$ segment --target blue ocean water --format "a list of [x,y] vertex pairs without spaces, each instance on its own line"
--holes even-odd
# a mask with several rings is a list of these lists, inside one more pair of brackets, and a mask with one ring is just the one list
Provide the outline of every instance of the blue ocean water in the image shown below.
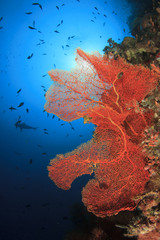
[[91,176],[83,176],[75,180],[70,190],[66,191],[61,190],[52,182],[48,176],[47,166],[52,158],[59,154],[71,151],[81,144],[91,139],[94,128],[93,124],[84,124],[82,119],[74,121],[70,124],[61,120],[57,117],[44,112],[45,92],[52,83],[47,73],[50,69],[57,69],[69,70],[75,66],[75,53],[77,46],[86,52],[99,51],[101,55],[109,37],[119,43],[127,36],[131,36],[127,21],[133,10],[130,2],[126,0],[78,0],[41,0],[39,5],[34,5],[32,0],[0,0],[0,98],[0,209],[0,240],[21,240],[50,239],[59,240],[64,239],[66,233],[74,229],[74,225],[71,216],[71,210],[75,204],[81,204],[81,190]]

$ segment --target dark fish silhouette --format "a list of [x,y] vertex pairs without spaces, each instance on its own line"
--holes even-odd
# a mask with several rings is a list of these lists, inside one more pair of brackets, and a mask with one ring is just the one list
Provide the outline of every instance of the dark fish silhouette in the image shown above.
[[53,120],[55,117],[55,115],[53,115],[52,118]]
[[28,14],[29,15],[33,13],[31,12],[27,12],[24,14]]
[[32,205],[28,204],[24,207],[28,208],[31,207],[31,206]]
[[59,7],[57,6],[56,7],[59,11]]
[[3,19],[3,17],[0,17],[0,21],[4,20]]
[[58,24],[57,27],[58,27],[62,24]]
[[40,86],[43,88],[45,88],[45,86],[43,85]]
[[69,47],[69,45],[66,45],[66,47]]
[[49,133],[45,131],[44,134],[48,134]]
[[98,9],[99,8],[95,7],[94,8],[98,11]]
[[63,6],[65,6],[65,4],[60,5]]
[[16,107],[20,107],[24,105],[24,102],[22,102]]
[[36,145],[40,148],[43,148],[43,146],[39,144]]
[[33,56],[33,52],[31,55],[27,57],[27,59],[31,59]]
[[60,32],[56,30],[54,32],[58,33]]
[[25,124],[27,123],[22,122],[19,120],[15,123],[15,127],[20,129],[22,131],[24,129],[31,129],[35,130],[39,127],[33,127],[29,125]]
[[106,23],[104,21],[103,26],[104,27]]
[[69,122],[70,125],[72,130],[76,130],[75,129],[71,123]]
[[29,113],[29,109],[27,108],[26,107],[26,112]]
[[18,90],[17,93],[20,93],[22,89],[22,88]]
[[74,38],[76,36],[71,36],[71,38]]
[[2,25],[1,27],[0,25],[0,30],[3,29]]
[[62,48],[64,51],[64,46],[62,44]]
[[48,76],[46,75],[48,74],[44,74],[44,75],[41,76],[43,77]]
[[17,109],[11,106],[9,109],[12,111],[13,110],[17,110]]
[[94,22],[94,20],[90,20],[93,22]]
[[107,17],[105,14],[102,16]]
[[33,161],[32,160],[31,158],[29,161],[29,162],[31,165]]
[[29,29],[35,30],[37,29],[31,26],[28,26]]
[[32,3],[32,5],[36,5],[40,7],[41,10],[43,10],[42,5],[38,3]]
[[44,152],[43,151],[42,155],[46,155],[48,153]]
[[61,20],[61,24],[63,24],[63,20]]

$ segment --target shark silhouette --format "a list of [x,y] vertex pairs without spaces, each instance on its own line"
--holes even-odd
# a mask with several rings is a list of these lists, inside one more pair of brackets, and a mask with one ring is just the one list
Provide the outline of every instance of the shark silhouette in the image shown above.
[[20,128],[21,132],[23,129],[33,129],[35,130],[39,127],[33,127],[28,125],[24,122],[23,122],[20,120],[18,120],[15,124],[16,128]]

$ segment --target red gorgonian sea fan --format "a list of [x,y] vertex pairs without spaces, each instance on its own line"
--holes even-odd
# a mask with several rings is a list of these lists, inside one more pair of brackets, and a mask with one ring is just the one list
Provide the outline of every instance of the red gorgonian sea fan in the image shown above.
[[80,49],[77,49],[77,67],[69,72],[61,70],[51,70],[49,74],[54,82],[47,92],[46,99],[45,110],[50,113],[54,113],[60,118],[66,121],[71,121],[83,117],[97,126],[92,139],[86,143],[82,144],[75,150],[64,155],[57,155],[56,158],[52,159],[48,168],[49,176],[57,186],[65,190],[69,189],[73,181],[78,177],[84,174],[95,174],[94,178],[89,181],[82,191],[82,200],[88,210],[99,217],[103,217],[115,214],[123,210],[132,210],[137,206],[133,199],[137,195],[143,193],[145,184],[149,178],[148,174],[144,169],[144,156],[139,145],[138,145],[142,138],[144,129],[151,123],[153,113],[149,111],[144,112],[139,108],[137,103],[143,99],[156,86],[159,75],[154,71],[139,65],[132,65],[127,63],[120,57],[116,60],[98,54],[91,55],[84,52]]

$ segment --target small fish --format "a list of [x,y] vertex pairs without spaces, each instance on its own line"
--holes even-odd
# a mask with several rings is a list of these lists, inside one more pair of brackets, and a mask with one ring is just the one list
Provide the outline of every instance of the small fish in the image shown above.
[[17,110],[17,109],[11,106],[9,109],[12,111],[13,110]]
[[123,30],[125,33],[125,28]]
[[79,137],[83,137],[83,135],[79,135]]
[[102,16],[107,17],[105,14]]
[[74,38],[76,36],[71,36],[71,38]]
[[49,117],[49,113],[47,113],[47,117]]
[[101,15],[99,14],[101,13],[97,12],[98,15]]
[[46,75],[48,74],[44,74],[44,75],[41,76],[43,77],[48,76]]
[[28,208],[31,207],[31,206],[32,205],[28,204],[24,207]]
[[93,22],[94,22],[94,20],[90,20]]
[[3,29],[3,26],[0,26],[0,30]]
[[39,33],[43,33],[42,32],[38,30]]
[[0,17],[0,21],[4,20],[3,19],[3,17]]
[[40,86],[43,88],[45,88],[45,86],[43,85]]
[[26,107],[26,112],[29,113],[29,109],[27,108]]
[[54,63],[54,68],[56,68],[56,65]]
[[37,29],[31,26],[28,26],[29,29],[35,30]]
[[44,134],[48,134],[49,133],[45,131]]
[[24,102],[22,102],[16,107],[20,107],[24,105]]
[[42,5],[38,3],[32,3],[32,5],[38,5],[39,6],[41,10],[43,10]]
[[58,24],[57,27],[58,27],[62,24]]
[[31,158],[29,161],[29,164],[33,164],[31,163],[33,162]]
[[70,36],[69,35],[68,40],[70,40]]
[[98,9],[99,8],[95,7],[94,8],[98,11]]
[[27,57],[27,59],[31,59],[33,57],[33,53]]
[[65,4],[60,5],[63,6],[65,6]]
[[21,87],[17,92],[18,93],[20,93],[22,89]]
[[45,131],[49,131],[47,129],[43,129]]
[[24,14],[28,14],[29,15],[33,13],[31,12],[27,12]]
[[43,151],[42,155],[46,155],[48,153],[44,152]]
[[63,24],[63,20],[61,20],[61,24]]
[[62,44],[62,48],[64,51],[64,46]]
[[66,45],[66,47],[69,47],[69,45]]
[[57,6],[56,7],[59,11],[59,7]]
[[40,148],[43,148],[43,146],[39,144],[36,145]]
[[42,55],[47,55],[47,53],[43,53]]
[[54,32],[58,33],[60,32],[56,30]]
[[53,120],[55,117],[55,115],[53,115],[52,118]]

